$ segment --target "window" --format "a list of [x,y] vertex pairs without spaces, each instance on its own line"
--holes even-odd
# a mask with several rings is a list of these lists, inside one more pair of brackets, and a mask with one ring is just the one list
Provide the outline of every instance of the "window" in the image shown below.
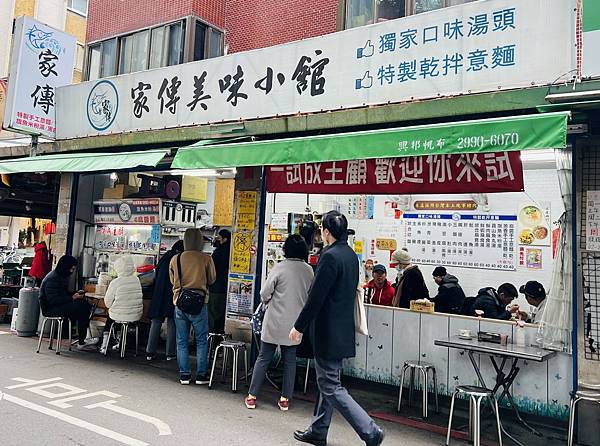
[[[216,29],[194,18],[189,20],[182,20],[110,39],[102,42],[93,43],[88,46],[87,67],[87,79],[92,80],[117,74],[123,74],[174,65],[194,60],[202,60],[207,58],[221,56],[223,52],[223,33]],[[186,33],[187,26],[192,26],[193,33]],[[186,41],[187,34],[191,34],[190,41]]]
[[195,29],[193,59],[195,61],[209,58],[218,57],[223,55],[223,33],[220,31],[207,25],[197,19]]
[[185,21],[175,23],[151,29],[150,59],[149,68],[155,68],[174,65],[183,63],[184,59],[185,35]]
[[146,70],[148,67],[149,31],[147,30],[125,36],[120,38],[119,70],[118,73],[123,74]]
[[70,10],[84,16],[87,16],[88,2],[88,0],[68,0],[67,6],[69,10]]
[[445,7],[458,5],[476,0],[346,0],[346,28],[352,28],[399,18],[412,14],[417,14]]
[[92,45],[88,47],[88,69],[87,76],[88,80],[94,80],[103,77],[111,76],[116,74],[117,47],[117,43],[116,39],[111,39],[100,43]]
[[81,71],[83,70],[84,60],[85,46],[81,43],[77,42],[76,53],[76,57],[75,70]]

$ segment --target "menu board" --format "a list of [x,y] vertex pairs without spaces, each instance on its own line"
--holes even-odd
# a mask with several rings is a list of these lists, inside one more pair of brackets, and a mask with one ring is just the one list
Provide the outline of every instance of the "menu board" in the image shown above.
[[94,248],[99,251],[136,253],[147,254],[158,254],[160,245],[160,225],[135,226],[121,225],[97,225],[96,230]]
[[458,213],[450,214],[420,214],[404,214],[406,237],[406,245],[414,263],[421,264],[451,266],[482,269],[505,270],[516,270],[516,233],[517,215],[463,215]]
[[591,251],[600,251],[600,191],[587,191],[586,216],[586,250]]

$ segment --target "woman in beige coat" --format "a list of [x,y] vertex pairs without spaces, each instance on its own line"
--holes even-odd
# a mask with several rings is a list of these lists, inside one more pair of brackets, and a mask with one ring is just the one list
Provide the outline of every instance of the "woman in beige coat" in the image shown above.
[[300,235],[295,234],[288,237],[283,247],[285,260],[274,267],[271,271],[261,291],[261,300],[266,309],[261,332],[261,347],[259,356],[256,360],[249,393],[245,400],[246,407],[253,410],[256,406],[256,398],[278,345],[280,346],[284,365],[284,376],[282,394],[278,402],[279,408],[283,411],[288,410],[289,402],[293,392],[296,370],[296,349],[297,343],[292,342],[288,335],[303,307],[307,299],[308,290],[312,282],[314,274],[312,269],[306,262],[308,255],[308,248],[304,240]]

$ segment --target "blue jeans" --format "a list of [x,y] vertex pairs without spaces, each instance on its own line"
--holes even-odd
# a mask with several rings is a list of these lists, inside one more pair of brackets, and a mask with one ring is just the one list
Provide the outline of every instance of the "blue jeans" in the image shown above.
[[196,340],[196,347],[197,365],[196,376],[206,376],[208,365],[208,347],[207,343],[208,331],[208,310],[205,304],[200,314],[196,315],[185,313],[176,307],[175,312],[176,337],[177,349],[177,359],[180,373],[180,377],[191,377],[191,371],[189,357],[189,346],[188,342],[190,330],[193,326]]

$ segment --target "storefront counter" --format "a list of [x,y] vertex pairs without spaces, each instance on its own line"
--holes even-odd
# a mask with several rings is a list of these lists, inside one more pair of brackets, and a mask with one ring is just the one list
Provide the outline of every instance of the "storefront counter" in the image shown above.
[[[406,360],[420,359],[435,365],[438,377],[438,392],[450,396],[458,384],[478,384],[478,379],[468,358],[464,352],[434,345],[434,340],[456,335],[460,329],[508,334],[512,343],[514,324],[509,322],[437,313],[418,313],[403,309],[366,305],[369,336],[356,335],[357,353],[355,358],[345,362],[343,374],[367,380],[399,386],[401,369]],[[540,363],[520,362],[521,371],[514,383],[512,391],[520,411],[563,420],[568,419],[569,401],[572,379],[572,359],[570,354],[559,353],[546,362]],[[491,378],[496,375],[489,360],[477,355],[484,378]],[[537,326],[529,325],[524,328],[526,332],[526,342],[530,344],[535,341]]]

